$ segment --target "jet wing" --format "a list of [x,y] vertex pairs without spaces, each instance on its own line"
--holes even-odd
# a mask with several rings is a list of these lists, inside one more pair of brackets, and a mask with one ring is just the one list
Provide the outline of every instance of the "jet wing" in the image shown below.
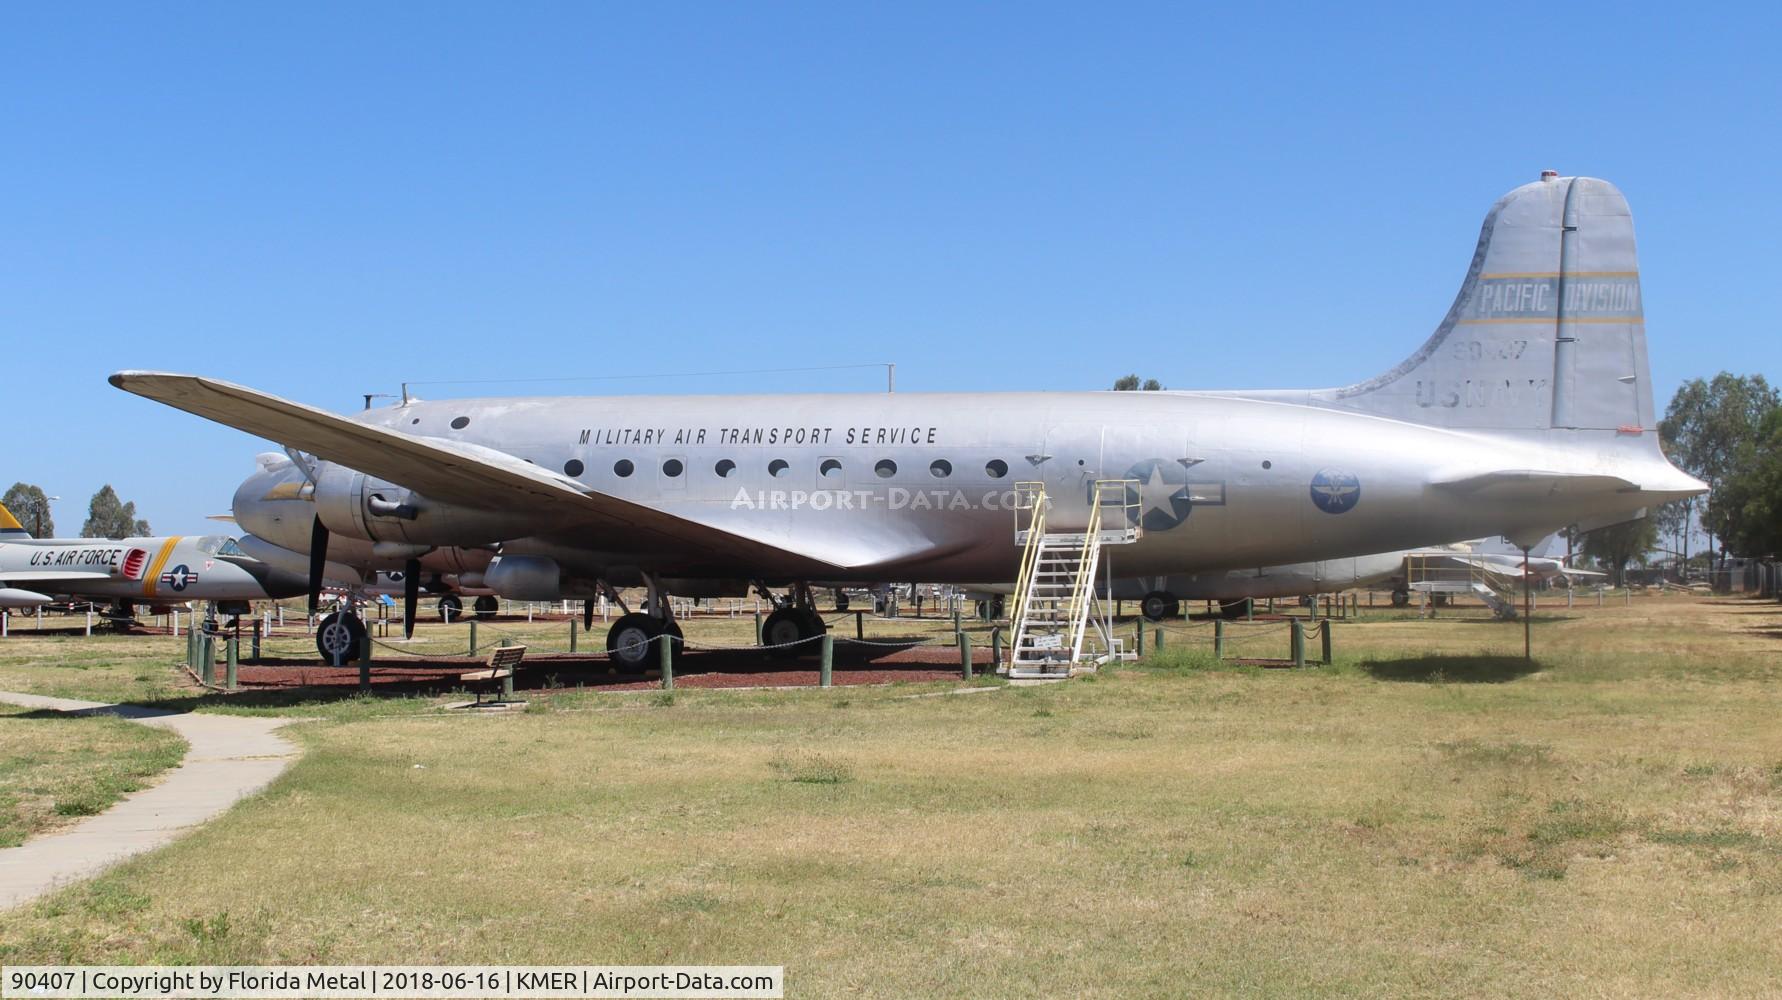
[[123,579],[103,572],[56,570],[20,570],[18,571],[0,571],[0,582],[9,583],[62,583],[77,584],[82,582],[119,580]]
[[1619,477],[1536,470],[1504,470],[1434,482],[1437,488],[1459,493],[1509,499],[1522,498],[1535,499],[1559,494],[1590,495],[1640,490],[1640,485]]
[[598,529],[655,533],[680,542],[748,558],[766,553],[795,555],[824,567],[848,569],[891,562],[923,552],[922,539],[880,540],[845,537],[792,541],[786,537],[753,537],[731,527],[721,528],[590,489],[572,480],[497,450],[360,423],[329,412],[228,382],[181,374],[125,371],[110,376],[113,386],[412,489],[438,501],[481,508],[526,509],[558,520],[571,519]]

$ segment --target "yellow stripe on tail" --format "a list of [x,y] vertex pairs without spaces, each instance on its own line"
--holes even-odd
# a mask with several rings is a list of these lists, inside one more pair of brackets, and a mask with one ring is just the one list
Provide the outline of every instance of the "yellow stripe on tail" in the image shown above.
[[0,505],[0,537],[12,536],[19,537],[29,537],[29,533],[25,530],[17,519],[4,505]]

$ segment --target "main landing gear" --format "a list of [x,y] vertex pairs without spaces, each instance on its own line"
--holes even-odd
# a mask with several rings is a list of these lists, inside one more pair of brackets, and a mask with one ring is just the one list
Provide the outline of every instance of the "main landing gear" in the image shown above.
[[357,661],[366,633],[365,627],[357,614],[349,607],[344,607],[325,616],[318,625],[315,635],[317,649],[325,663],[331,665],[338,663],[342,665]]
[[[816,643],[808,641],[826,634],[827,627],[816,611],[808,584],[795,584],[791,589],[790,602],[783,604],[767,616],[762,625],[761,643],[768,648],[769,655],[782,659],[793,659],[816,652]],[[772,594],[758,587],[770,599],[775,599]]]
[[653,576],[646,575],[647,597],[644,612],[633,612],[628,609],[615,591],[604,585],[608,598],[625,612],[612,625],[608,633],[606,646],[611,663],[627,672],[640,672],[659,663],[660,654],[656,643],[667,642],[671,644],[673,661],[678,663],[684,653],[684,634],[672,617],[667,594],[658,587]]
[[1180,601],[1174,596],[1164,591],[1154,591],[1145,595],[1140,602],[1141,612],[1148,621],[1159,622],[1175,617],[1180,614]]

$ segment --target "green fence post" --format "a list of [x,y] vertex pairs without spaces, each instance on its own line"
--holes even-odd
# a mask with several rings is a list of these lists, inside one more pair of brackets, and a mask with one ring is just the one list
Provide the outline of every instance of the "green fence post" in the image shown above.
[[1002,635],[1000,626],[992,627],[991,636],[992,663],[994,668],[999,668],[1002,662]]
[[373,657],[372,649],[373,645],[372,635],[368,629],[361,639],[360,646],[360,659],[362,663],[370,663]]
[[1244,604],[1245,616],[1246,621],[1253,621],[1254,607],[1255,601],[1252,599],[1246,599]]
[[762,634],[763,619],[759,607],[756,607],[754,614],[754,626],[755,644],[758,646],[764,645]]
[[1293,665],[1297,668],[1303,668],[1305,664],[1305,641],[1303,624],[1300,620],[1296,619],[1290,623],[1291,633],[1291,645]]
[[964,632],[958,632],[958,640],[961,659],[962,677],[967,680],[971,680],[973,676],[972,649],[970,638]]
[[1225,643],[1224,622],[1223,618],[1215,618],[1214,623],[1214,651],[1215,659],[1223,659]]
[[256,663],[261,659],[262,651],[262,621],[256,621],[254,627],[251,639],[251,661]]
[[199,656],[201,663],[201,680],[206,687],[214,686],[215,676],[215,653],[214,640],[208,632],[202,632],[201,637]]
[[834,637],[826,632],[821,636],[820,647],[820,686],[825,688],[832,687]]
[[1332,623],[1326,619],[1321,632],[1321,662],[1325,665],[1330,665],[1332,661]]
[[577,640],[578,624],[576,620],[572,617],[569,622],[569,652],[573,653],[577,652]]
[[469,635],[467,656],[475,657],[477,650],[477,621],[473,616],[469,623]]
[[1156,653],[1160,654],[1164,651],[1165,643],[1164,631],[1160,626],[1156,630],[1154,640],[1154,648]]
[[1145,654],[1145,633],[1143,624],[1141,623],[1136,627],[1135,646],[1136,655],[1142,659]]
[[228,690],[236,690],[238,683],[238,672],[239,638],[231,637],[226,640],[226,662],[225,685]]
[[672,636],[668,633],[663,633],[655,639],[659,644],[659,665],[661,677],[661,686],[663,690],[672,691],[674,686]]

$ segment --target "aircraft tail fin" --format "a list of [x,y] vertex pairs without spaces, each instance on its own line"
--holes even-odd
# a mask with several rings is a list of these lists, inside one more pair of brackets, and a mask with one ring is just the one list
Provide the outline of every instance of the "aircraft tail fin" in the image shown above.
[[16,518],[4,505],[0,505],[0,541],[15,541],[32,538],[31,534],[20,524]]
[[1548,170],[1540,181],[1519,187],[1499,200],[1488,213],[1470,266],[1456,300],[1432,337],[1414,355],[1383,375],[1344,388],[1313,391],[1309,403],[1457,429],[1594,429],[1657,438],[1633,228],[1626,200],[1612,184],[1590,177],[1560,177]]

